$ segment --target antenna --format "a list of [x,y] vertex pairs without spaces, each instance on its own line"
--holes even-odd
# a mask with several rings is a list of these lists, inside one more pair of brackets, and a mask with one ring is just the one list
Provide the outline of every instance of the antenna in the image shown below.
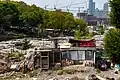
[[56,1],[56,6],[58,6],[58,2],[59,0]]
[[56,5],[54,5],[54,9],[56,10]]

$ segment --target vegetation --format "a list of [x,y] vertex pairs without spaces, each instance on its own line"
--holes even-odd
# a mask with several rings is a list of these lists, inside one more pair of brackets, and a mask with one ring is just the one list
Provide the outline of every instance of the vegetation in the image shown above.
[[0,1],[0,30],[9,32],[21,34],[25,34],[29,36],[40,37],[42,36],[43,32],[43,30],[47,28],[56,29],[60,29],[62,33],[63,32],[66,30],[66,29],[70,31],[73,30],[79,30],[81,34],[81,36],[84,36],[86,34],[87,30],[86,31],[87,26],[86,25],[84,21],[83,23],[83,21],[79,19],[75,19],[73,15],[73,14],[67,12],[63,12],[59,10],[53,11],[49,11],[41,9],[43,8],[38,7],[35,5],[28,5],[25,3],[21,1],[22,2],[18,2],[12,1],[8,2]]
[[119,59],[120,55],[120,48],[119,50],[120,44],[120,28],[119,30],[120,26],[120,16],[119,18],[120,14],[120,0],[110,0],[110,4],[111,10],[110,16],[112,24],[112,25],[116,27],[116,29],[112,29],[107,32],[104,39],[105,45],[104,44],[105,52],[109,58],[110,58],[113,63],[120,63],[120,57]]
[[120,29],[110,29],[112,30],[108,31],[108,34],[107,32],[104,39],[105,45],[104,43],[105,52],[110,59],[111,59],[113,63],[120,63],[120,48],[119,50],[120,44]]
[[98,68],[96,68],[96,72],[99,73],[101,73],[101,70]]
[[27,39],[25,38],[21,44],[22,44],[22,50],[25,50],[30,48],[31,46],[31,45]]
[[119,18],[120,14],[120,0],[110,0],[111,14],[110,12],[111,22],[116,28],[120,28],[120,16]]
[[56,72],[58,75],[61,75],[65,72],[63,70],[59,70]]
[[105,27],[101,25],[102,26],[98,26],[100,27],[100,32],[99,30],[100,35],[103,35],[105,32]]
[[75,37],[75,39],[80,40],[80,39],[91,38],[92,35],[88,32],[87,26],[85,22],[83,20],[77,19],[75,20],[76,24],[76,28],[77,27],[74,35]]
[[15,52],[11,52],[13,53],[9,53],[8,56],[10,58],[14,58],[19,59],[25,55],[23,53]]

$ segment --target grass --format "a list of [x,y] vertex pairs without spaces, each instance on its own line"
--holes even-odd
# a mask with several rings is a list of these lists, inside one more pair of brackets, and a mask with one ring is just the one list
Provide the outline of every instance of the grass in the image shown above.
[[61,75],[65,72],[63,70],[59,70],[55,73],[57,73],[57,75]]
[[96,68],[96,72],[99,73],[101,73],[101,70],[98,68]]
[[63,70],[59,70],[56,72],[58,75],[69,74],[74,74],[75,72],[79,72],[77,70],[73,69],[61,69]]

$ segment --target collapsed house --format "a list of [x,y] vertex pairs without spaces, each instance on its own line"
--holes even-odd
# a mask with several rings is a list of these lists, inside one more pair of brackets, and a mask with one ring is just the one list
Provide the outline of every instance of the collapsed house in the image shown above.
[[35,47],[33,48],[28,50],[26,56],[25,54],[26,59],[26,63],[28,68],[32,70],[33,69],[35,68],[48,69],[51,67],[57,66],[55,65],[58,64],[60,66],[64,65],[63,64],[63,60],[65,60],[72,64],[73,63],[69,61],[84,61],[89,60],[93,62],[94,64],[95,60],[95,55],[96,49],[95,40],[91,39],[93,40],[74,40],[73,38],[59,37],[55,37],[57,38],[53,38],[48,40],[37,40],[31,41],[31,44]]

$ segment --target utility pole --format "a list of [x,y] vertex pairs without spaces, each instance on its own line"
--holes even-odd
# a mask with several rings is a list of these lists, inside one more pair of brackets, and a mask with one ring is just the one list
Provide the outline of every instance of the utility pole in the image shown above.
[[44,8],[45,8],[46,11],[48,4],[46,4]]
[[67,9],[68,14],[69,12],[69,11],[68,7],[66,7]]
[[85,8],[83,7],[78,7],[78,13],[80,13],[81,9]]

